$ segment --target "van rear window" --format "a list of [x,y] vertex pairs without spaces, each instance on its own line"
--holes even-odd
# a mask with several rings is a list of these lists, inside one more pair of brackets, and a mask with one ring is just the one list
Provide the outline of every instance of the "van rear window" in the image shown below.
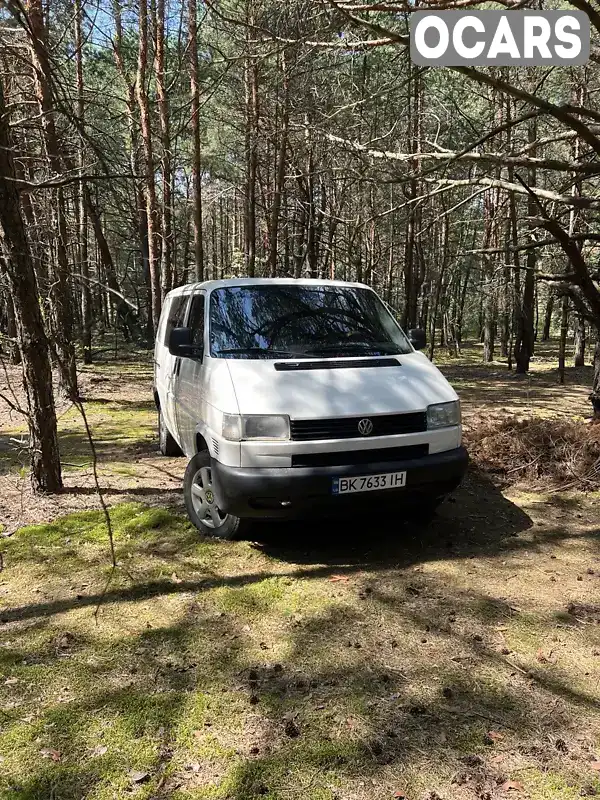
[[389,355],[411,353],[412,349],[404,333],[375,293],[367,289],[348,286],[315,286],[283,284],[279,285],[236,286],[218,289],[211,293],[210,308],[210,356],[225,358],[253,358],[318,357]]

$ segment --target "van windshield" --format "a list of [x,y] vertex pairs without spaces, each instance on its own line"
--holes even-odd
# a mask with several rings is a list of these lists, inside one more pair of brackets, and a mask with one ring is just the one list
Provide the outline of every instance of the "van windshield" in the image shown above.
[[210,352],[212,357],[249,359],[322,356],[327,357],[363,355],[367,356],[411,353],[412,348],[403,332],[375,293],[367,289],[344,286],[316,286],[282,284],[242,286],[217,289],[211,293],[210,308]]

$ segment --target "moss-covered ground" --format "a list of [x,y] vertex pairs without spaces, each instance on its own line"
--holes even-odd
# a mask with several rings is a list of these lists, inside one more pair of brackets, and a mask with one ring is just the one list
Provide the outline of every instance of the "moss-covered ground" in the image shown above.
[[[100,464],[115,533],[118,568],[112,572],[105,524],[86,479],[86,455],[70,410],[61,418],[62,433],[73,432],[66,498],[40,502],[35,524],[24,524],[0,542],[0,798],[4,800],[189,800],[289,800],[367,800],[405,796],[409,800],[569,800],[600,795],[600,498],[593,494],[501,492],[484,476],[474,472],[427,530],[397,517],[257,527],[251,541],[228,543],[200,538],[180,510],[179,479],[183,462],[156,456],[148,367],[129,364],[118,380],[104,381],[117,366],[95,367],[89,376],[88,409],[100,446]],[[486,398],[477,400],[492,413],[495,404],[492,381]],[[18,481],[18,466],[5,462],[5,480]],[[76,512],[70,504],[83,499],[90,505]]]

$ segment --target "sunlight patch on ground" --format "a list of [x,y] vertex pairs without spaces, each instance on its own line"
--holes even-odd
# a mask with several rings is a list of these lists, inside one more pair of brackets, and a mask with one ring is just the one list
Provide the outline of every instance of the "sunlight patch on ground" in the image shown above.
[[[96,623],[92,615],[105,585],[109,564],[101,514],[91,511],[23,529],[2,544],[5,566],[0,587],[0,757],[0,798],[42,800],[52,788],[56,800],[127,798],[152,798],[162,790],[174,798],[218,798],[239,800],[392,796],[399,786],[413,798],[435,789],[441,796],[472,800],[474,785],[495,787],[508,778],[521,782],[533,800],[575,797],[581,790],[600,787],[590,767],[599,744],[598,689],[594,676],[600,645],[599,629],[567,615],[566,600],[590,594],[571,569],[586,564],[594,552],[585,527],[571,541],[567,560],[560,539],[546,538],[532,569],[530,531],[544,528],[549,534],[552,508],[533,512],[535,525],[506,540],[484,539],[471,548],[465,494],[460,514],[462,535],[455,529],[450,551],[444,537],[459,509],[447,509],[425,541],[422,532],[409,530],[393,540],[344,535],[328,547],[307,539],[258,543],[202,541],[184,518],[163,509],[128,503],[111,509],[120,567],[108,589]],[[560,584],[549,581],[549,569],[563,570]]]

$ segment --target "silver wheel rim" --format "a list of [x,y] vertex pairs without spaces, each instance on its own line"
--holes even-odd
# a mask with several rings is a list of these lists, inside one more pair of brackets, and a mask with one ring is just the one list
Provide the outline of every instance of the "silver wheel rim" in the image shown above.
[[216,505],[212,483],[212,475],[210,467],[202,467],[194,474],[191,485],[191,494],[192,506],[200,521],[209,528],[216,529],[222,526],[227,519],[227,515],[222,513]]

